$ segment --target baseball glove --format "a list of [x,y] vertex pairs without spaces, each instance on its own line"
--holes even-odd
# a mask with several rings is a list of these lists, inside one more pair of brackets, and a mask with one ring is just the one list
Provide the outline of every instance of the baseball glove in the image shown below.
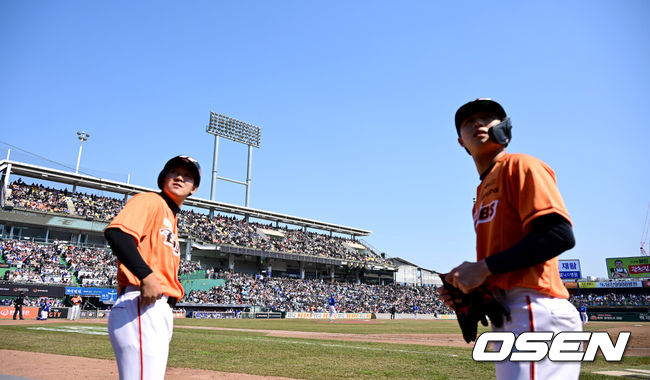
[[477,288],[471,292],[466,294],[446,281],[444,274],[439,274],[444,287],[452,298],[453,303],[452,307],[456,313],[459,325],[462,331],[464,340],[468,343],[475,341],[477,336],[478,322],[485,326],[489,325],[487,319],[488,317],[495,327],[499,327],[503,326],[504,319],[510,321],[510,314],[508,309],[497,301],[493,295],[483,286]]

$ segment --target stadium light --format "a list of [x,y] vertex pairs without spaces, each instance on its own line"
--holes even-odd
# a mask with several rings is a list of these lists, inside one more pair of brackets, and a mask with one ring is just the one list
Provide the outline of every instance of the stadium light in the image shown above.
[[216,136],[220,136],[243,144],[259,148],[261,136],[260,128],[256,126],[213,112],[211,112],[209,125],[207,127],[205,131]]
[[78,158],[75,171],[75,174],[78,174],[82,150],[83,142],[87,141],[87,140],[90,136],[90,134],[89,134],[84,131],[78,131],[77,134],[80,141],[80,145],[78,154]]
[[[215,136],[211,190],[210,199],[214,201],[216,180],[219,179],[243,185],[246,187],[245,206],[249,207],[250,196],[252,153],[252,147],[259,148],[261,139],[261,128],[211,111],[209,123],[206,128],[206,132]],[[248,146],[248,153],[247,176],[246,182],[220,177],[217,176],[218,149],[219,141],[219,137],[223,137],[232,141],[244,144]],[[211,208],[210,215],[211,217],[213,212]]]
[[[80,145],[79,149],[77,162],[75,172],[75,174],[78,174],[80,164],[80,160],[82,151],[83,144],[90,136],[91,135],[87,133],[84,131],[77,131],[77,135],[79,140],[80,140]],[[73,186],[72,193],[76,192],[76,182]]]

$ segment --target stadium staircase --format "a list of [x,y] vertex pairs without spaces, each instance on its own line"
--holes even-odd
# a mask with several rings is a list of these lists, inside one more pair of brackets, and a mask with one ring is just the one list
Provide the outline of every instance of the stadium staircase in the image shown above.
[[67,196],[66,201],[66,202],[68,209],[70,215],[76,215],[76,211],[75,206],[71,198]]
[[63,255],[58,255],[59,261],[63,268],[65,268],[68,273],[70,273],[70,278],[71,278],[73,282],[72,285],[79,285],[79,282],[77,278],[74,274],[74,272],[67,268],[67,264],[64,258],[63,259]]

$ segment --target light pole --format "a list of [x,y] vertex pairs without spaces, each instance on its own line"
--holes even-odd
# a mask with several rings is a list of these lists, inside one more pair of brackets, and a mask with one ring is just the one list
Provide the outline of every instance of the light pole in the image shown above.
[[[215,136],[211,191],[210,194],[210,199],[214,201],[216,180],[218,179],[240,184],[246,186],[245,206],[249,207],[251,181],[252,147],[259,148],[261,137],[261,131],[259,127],[219,114],[211,112],[209,125],[206,128],[206,132]],[[246,182],[239,181],[217,176],[217,167],[219,143],[219,137],[223,137],[235,142],[244,144],[248,146],[248,154],[247,175]],[[213,216],[212,208],[209,216]]]
[[87,140],[90,136],[90,134],[89,134],[84,131],[78,131],[77,134],[80,141],[80,145],[79,150],[77,162],[75,172],[75,174],[78,174],[79,167],[83,144],[83,142]]
[[[78,131],[77,134],[78,138],[80,141],[80,145],[79,149],[77,162],[75,172],[75,174],[78,174],[83,144],[90,136],[90,134],[89,134],[84,131]],[[76,184],[74,184],[73,187],[72,192],[74,193],[76,190]]]

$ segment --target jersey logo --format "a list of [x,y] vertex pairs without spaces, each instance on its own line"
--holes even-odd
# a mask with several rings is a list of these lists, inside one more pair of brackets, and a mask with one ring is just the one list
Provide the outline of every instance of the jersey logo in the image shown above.
[[179,244],[176,236],[171,229],[163,228],[160,229],[160,234],[164,236],[164,239],[163,244],[164,244],[172,248],[172,251],[175,256],[179,256],[180,254],[180,246]]
[[475,228],[482,223],[487,223],[493,220],[494,216],[496,215],[496,211],[498,203],[498,200],[495,200],[486,205],[481,204],[477,209],[474,215],[474,220]]

